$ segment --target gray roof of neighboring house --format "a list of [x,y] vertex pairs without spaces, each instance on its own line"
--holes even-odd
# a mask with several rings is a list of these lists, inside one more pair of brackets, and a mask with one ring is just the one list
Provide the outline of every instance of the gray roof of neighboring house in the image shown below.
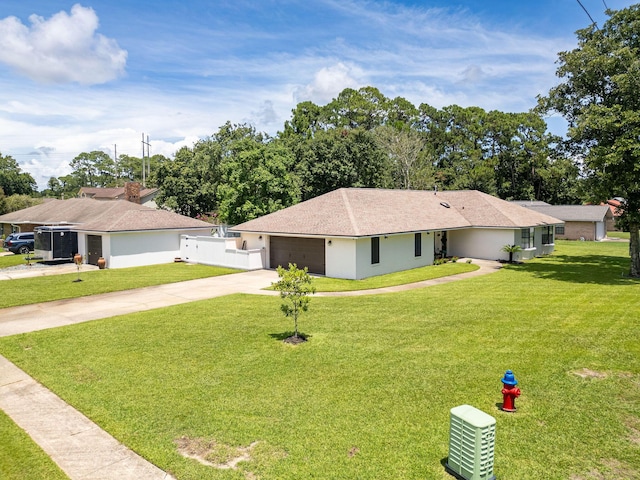
[[[125,187],[81,187],[78,194],[79,198],[85,196],[90,198],[99,199],[106,199],[111,200],[113,199],[124,198],[125,192]],[[157,188],[141,188],[139,195],[141,199],[154,194],[160,190]]]
[[287,208],[233,227],[233,231],[319,236],[342,236],[355,237],[434,230],[445,230],[476,227],[497,228],[519,228],[543,225],[562,224],[561,220],[519,206],[478,191],[444,191],[435,193],[430,191],[370,189],[364,188],[342,188]]
[[123,200],[115,200],[107,202],[88,198],[74,198],[66,200],[51,200],[35,206],[0,216],[0,223],[50,225],[68,225],[74,227],[74,230],[105,232],[157,230],[188,229],[210,229],[213,225],[172,212],[155,209]]
[[510,201],[510,202],[518,205],[527,207],[530,206],[546,206],[551,205],[548,203],[543,201],[533,200],[512,200],[514,201]]
[[611,215],[609,205],[554,205],[538,206],[534,205],[525,207],[542,214],[553,216],[564,221],[596,222],[600,222],[604,221],[607,215]]

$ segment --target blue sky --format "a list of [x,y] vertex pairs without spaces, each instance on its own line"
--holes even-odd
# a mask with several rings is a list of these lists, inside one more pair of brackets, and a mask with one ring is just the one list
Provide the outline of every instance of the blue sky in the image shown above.
[[[555,75],[557,53],[576,47],[575,31],[591,22],[576,0],[501,1],[363,1],[359,0],[161,1],[88,0],[78,3],[49,0],[1,0],[0,5],[0,153],[13,156],[43,189],[49,177],[68,174],[70,161],[80,152],[93,150],[141,156],[141,134],[150,136],[151,152],[170,156],[179,148],[215,132],[225,121],[253,123],[257,129],[275,135],[298,102],[308,100],[324,105],[346,87],[376,86],[387,97],[403,96],[414,104],[479,106],[488,110],[525,111],[534,106],[536,95],[547,93],[557,82]],[[605,5],[616,10],[634,3],[620,0],[581,0],[598,24],[605,22]],[[550,118],[550,128],[560,134],[562,122]]]

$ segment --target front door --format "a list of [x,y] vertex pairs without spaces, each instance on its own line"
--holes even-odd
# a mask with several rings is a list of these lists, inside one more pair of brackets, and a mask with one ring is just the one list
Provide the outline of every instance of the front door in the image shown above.
[[445,258],[447,255],[447,231],[440,231],[435,234],[434,251],[435,258]]
[[87,235],[87,253],[88,257],[87,259],[87,263],[93,265],[97,265],[98,260],[102,255],[102,237],[98,235]]

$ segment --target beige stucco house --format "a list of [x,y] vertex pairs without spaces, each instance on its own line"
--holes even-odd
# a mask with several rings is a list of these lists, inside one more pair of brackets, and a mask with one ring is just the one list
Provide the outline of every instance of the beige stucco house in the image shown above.
[[[517,259],[526,259],[553,252],[554,226],[564,223],[556,218],[524,208],[478,191],[447,191],[443,192],[354,188],[343,188],[231,228],[241,236],[235,242],[248,252],[262,257],[264,268],[273,268],[290,263],[308,267],[310,272],[336,278],[359,279],[433,264],[434,260],[441,256],[452,256],[499,260],[508,260],[508,254],[500,250],[506,245],[518,244],[523,248]],[[188,241],[193,252],[196,238]],[[207,263],[206,258],[199,258],[198,262]]]

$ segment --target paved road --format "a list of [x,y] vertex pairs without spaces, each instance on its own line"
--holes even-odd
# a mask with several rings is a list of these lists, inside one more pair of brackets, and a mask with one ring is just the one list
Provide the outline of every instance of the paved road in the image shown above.
[[[174,478],[132,451],[3,357],[0,355],[0,406],[20,427],[26,431],[72,480],[166,480]],[[277,280],[276,271],[260,270],[254,271],[87,297],[9,308],[0,310],[0,336],[12,335],[185,303],[235,293],[250,293],[277,296],[277,292],[261,290]],[[456,281],[494,272],[501,267],[497,262],[474,260],[481,268],[477,271],[401,286],[354,292],[318,293],[317,296],[345,296],[388,293]]]

